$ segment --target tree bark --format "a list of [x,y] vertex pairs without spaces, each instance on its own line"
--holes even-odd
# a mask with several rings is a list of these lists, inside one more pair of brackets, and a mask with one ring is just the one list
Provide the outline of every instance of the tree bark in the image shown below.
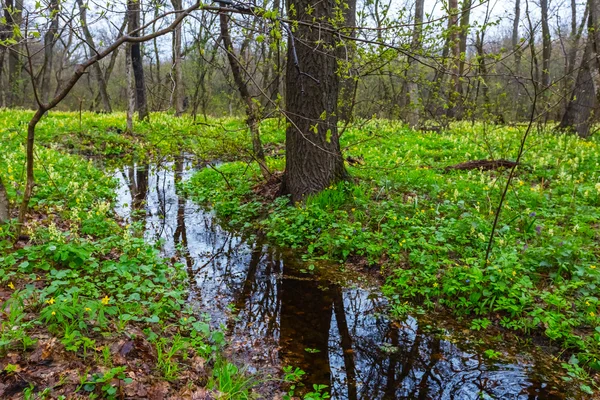
[[[144,75],[142,54],[141,53],[140,43],[136,41],[131,43],[130,49],[131,61],[136,91],[136,104],[139,120],[149,120],[149,116]],[[139,37],[138,29],[140,28],[140,0],[128,0],[127,4],[128,8],[128,31],[130,36],[135,37]]]
[[[99,94],[103,104],[104,111],[108,113],[112,113],[112,108],[110,103],[110,99],[108,95],[105,77],[100,67],[100,63],[94,63],[92,66],[93,75],[98,85]],[[97,49],[87,23],[87,10],[88,6],[83,3],[83,0],[77,0],[77,3],[80,10],[80,19],[86,42],[87,45],[90,51],[90,55],[97,53]]]
[[220,20],[220,27],[221,35],[234,80],[240,94],[245,105],[246,115],[246,122],[250,130],[254,156],[260,168],[262,175],[266,180],[271,174],[266,164],[264,152],[260,137],[260,107],[250,93],[248,86],[242,74],[242,67],[238,57],[234,54],[233,44],[230,35],[228,25],[229,17],[226,12],[221,11],[219,16]]
[[[339,87],[339,78],[337,74],[336,45],[335,37],[331,32],[299,24],[293,34],[288,34],[288,59],[286,75],[286,112],[288,120],[288,126],[286,130],[286,164],[281,193],[290,195],[293,202],[302,201],[308,195],[318,193],[332,184],[348,177],[340,147],[337,126],[337,110]],[[293,19],[310,23],[316,18],[326,20],[333,17],[336,5],[334,0],[317,1],[311,0],[291,0],[289,13]]]

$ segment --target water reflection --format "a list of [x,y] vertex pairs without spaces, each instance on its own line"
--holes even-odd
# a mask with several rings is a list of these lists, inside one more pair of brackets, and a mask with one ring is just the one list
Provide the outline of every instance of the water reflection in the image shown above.
[[[441,336],[425,332],[415,318],[409,318],[401,324],[389,321],[385,316],[385,300],[371,291],[359,287],[345,288],[299,271],[303,267],[292,258],[266,245],[260,237],[250,243],[239,235],[230,233],[214,222],[213,215],[176,194],[176,184],[189,176],[192,163],[182,157],[175,162],[159,166],[130,167],[115,174],[120,181],[118,213],[128,220],[139,203],[137,199],[143,199],[147,240],[162,240],[164,255],[179,258],[187,267],[188,273],[196,288],[190,300],[201,310],[209,313],[214,323],[226,327],[230,335],[231,351],[256,371],[277,373],[284,364],[298,366],[307,372],[306,381],[310,386],[315,383],[328,385],[333,399],[557,399],[565,397],[547,383],[535,365],[491,363],[478,354],[464,351]],[[140,194],[145,185],[146,193]]]

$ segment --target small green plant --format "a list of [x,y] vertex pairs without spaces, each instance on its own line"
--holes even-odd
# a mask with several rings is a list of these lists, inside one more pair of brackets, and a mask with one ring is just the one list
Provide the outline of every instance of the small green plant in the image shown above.
[[326,385],[318,384],[314,384],[313,387],[313,392],[310,392],[305,395],[304,395],[303,399],[306,400],[316,400],[329,399],[330,397],[329,393],[326,390],[328,386]]
[[255,386],[258,382],[254,377],[246,375],[244,370],[240,370],[237,366],[231,363],[220,360],[215,367],[213,371],[213,377],[209,383],[209,385],[223,394],[223,399],[232,400],[236,399],[247,400],[251,398],[250,393],[251,388]]
[[486,357],[491,360],[495,360],[499,358],[501,355],[501,353],[496,351],[492,349],[488,349],[484,351],[485,358]]
[[76,391],[82,390],[90,394],[101,394],[103,398],[110,400],[116,399],[119,388],[119,386],[114,386],[111,382],[116,379],[120,382],[127,384],[131,383],[132,379],[127,377],[125,373],[127,367],[115,367],[104,373],[98,373],[94,374],[89,377],[83,377]]
[[472,321],[470,329],[478,331],[487,329],[491,324],[490,320],[486,318],[482,318],[484,319],[476,319]]

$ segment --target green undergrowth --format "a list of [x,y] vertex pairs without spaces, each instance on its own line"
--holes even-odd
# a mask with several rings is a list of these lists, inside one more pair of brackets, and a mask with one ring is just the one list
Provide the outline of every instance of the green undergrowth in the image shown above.
[[[222,359],[220,349],[225,341],[223,333],[210,328],[207,320],[189,306],[188,277],[183,266],[160,257],[158,249],[145,242],[135,226],[122,226],[112,212],[116,181],[82,157],[62,153],[53,148],[38,146],[36,150],[36,186],[31,203],[31,215],[23,231],[29,238],[13,246],[14,222],[0,226],[0,376],[3,390],[30,393],[37,392],[53,398],[71,398],[74,392],[94,398],[120,398],[138,395],[135,388],[143,387],[147,390],[161,380],[170,384],[165,394],[177,396],[180,390],[217,389],[227,399],[223,379],[236,388],[236,398],[247,397],[251,386],[256,383]],[[14,209],[23,189],[24,159],[21,142],[23,130],[1,126],[0,155],[0,173]],[[29,375],[36,361],[40,363],[33,371],[47,365],[47,370],[43,377]],[[22,117],[26,112],[15,112],[16,118]],[[7,112],[2,112],[2,118],[7,118]]]
[[[89,112],[78,113],[72,112],[51,111],[36,126],[36,143],[42,146],[57,148],[89,156],[117,157],[121,159],[128,157],[140,160],[146,157],[154,160],[160,157],[177,155],[184,150],[207,160],[230,160],[232,154],[244,156],[250,160],[249,133],[240,119],[232,118],[212,118],[206,121],[199,119],[195,121],[189,116],[176,117],[166,113],[152,113],[149,122],[140,122],[134,119],[134,133],[130,134],[126,132],[126,113],[105,114]],[[4,131],[18,136],[24,144],[28,122],[33,115],[33,111],[0,109],[0,126]],[[269,121],[264,125],[276,125],[278,121]]]
[[[196,173],[184,189],[195,199],[213,208],[218,216],[237,228],[262,229],[274,244],[303,250],[307,258],[341,262],[366,263],[380,268],[387,278],[384,290],[399,315],[407,311],[406,300],[425,308],[443,307],[472,321],[472,329],[486,330],[491,324],[529,337],[539,335],[562,347],[563,365],[572,377],[588,379],[600,368],[600,322],[598,316],[600,189],[600,147],[598,139],[584,140],[551,132],[533,131],[503,207],[489,261],[484,259],[496,209],[509,171],[445,170],[447,166],[479,159],[514,159],[525,128],[456,124],[447,134],[417,133],[392,122],[375,120],[348,130],[342,136],[342,146],[352,162],[348,167],[352,180],[335,184],[302,204],[290,205],[286,197],[267,202],[254,192],[260,181],[257,167],[242,161],[223,164],[218,170],[206,169]],[[280,143],[284,137],[279,129],[262,135]],[[269,158],[272,169],[284,169],[284,158]]]

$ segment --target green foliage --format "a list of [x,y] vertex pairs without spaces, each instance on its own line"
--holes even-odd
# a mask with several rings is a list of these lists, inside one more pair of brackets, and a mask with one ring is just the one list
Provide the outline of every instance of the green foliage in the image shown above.
[[[394,311],[407,312],[406,299],[424,308],[445,307],[458,315],[473,318],[472,329],[481,330],[493,325],[524,333],[541,332],[570,351],[588,368],[596,368],[600,353],[597,337],[599,272],[597,222],[600,218],[600,156],[598,141],[547,132],[534,133],[504,204],[489,264],[483,260],[497,205],[508,175],[507,171],[445,170],[447,166],[478,159],[511,159],[516,153],[524,129],[517,127],[491,127],[478,124],[455,124],[449,132],[434,135],[413,132],[394,122],[376,120],[363,123],[361,129],[349,129],[341,138],[346,155],[358,161],[348,166],[354,180],[337,183],[302,203],[293,205],[285,198],[263,203],[252,189],[259,181],[258,170],[243,163],[230,163],[218,167],[221,174],[209,169],[199,171],[185,188],[193,197],[210,206],[235,227],[261,229],[274,244],[304,250],[306,259],[324,259],[341,262],[360,260],[379,268],[389,277],[383,291],[392,301]],[[271,126],[263,129],[269,140],[282,141],[281,133],[271,132]],[[283,159],[269,159],[272,167],[283,167]]]
[[[0,357],[13,350],[24,351],[33,347],[40,332],[57,339],[72,356],[83,358],[86,365],[99,361],[112,369],[92,374],[82,373],[79,391],[88,393],[90,397],[119,398],[115,379],[125,385],[129,382],[123,366],[113,366],[112,354],[105,346],[98,347],[99,342],[130,335],[134,325],[143,330],[146,339],[152,343],[157,353],[156,369],[165,380],[178,380],[183,369],[182,362],[195,355],[210,361],[218,357],[225,340],[223,332],[213,331],[206,322],[196,320],[191,309],[186,307],[188,295],[187,276],[184,266],[162,258],[157,248],[147,243],[134,228],[120,224],[113,210],[115,180],[91,163],[77,156],[64,154],[54,148],[39,146],[36,151],[36,188],[31,203],[32,216],[23,231],[31,238],[26,246],[14,246],[10,228],[12,223],[0,227],[0,286],[11,295],[0,304],[3,316],[0,320]],[[7,184],[12,205],[18,203],[23,173],[23,158],[19,132],[6,132],[0,145],[0,173]],[[1,111],[0,118],[7,118],[8,112]],[[16,119],[27,112],[14,112]],[[227,361],[220,361],[224,368],[229,368]],[[74,122],[71,115],[64,125]]]

